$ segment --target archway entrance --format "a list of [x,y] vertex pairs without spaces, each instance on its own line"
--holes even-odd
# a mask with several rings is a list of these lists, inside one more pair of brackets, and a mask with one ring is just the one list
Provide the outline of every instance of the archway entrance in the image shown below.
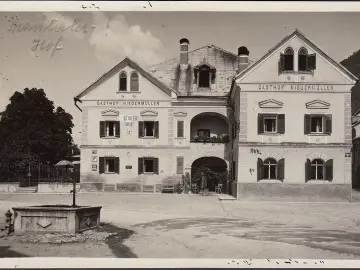
[[195,184],[195,182],[200,189],[204,185],[203,180],[203,175],[206,179],[205,184],[210,192],[214,192],[217,185],[219,184],[223,184],[223,188],[222,193],[226,185],[227,177],[227,166],[226,162],[222,159],[217,157],[202,157],[197,159],[192,163],[191,172],[191,182]]

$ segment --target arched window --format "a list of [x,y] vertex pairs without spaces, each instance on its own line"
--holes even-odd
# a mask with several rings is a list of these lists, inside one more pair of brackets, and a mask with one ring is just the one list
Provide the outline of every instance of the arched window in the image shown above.
[[119,91],[127,91],[127,76],[125,72],[121,72],[120,74],[119,81]]
[[139,91],[139,78],[137,72],[133,72],[131,75],[130,87],[130,91]]
[[305,48],[301,48],[299,51],[298,56],[298,70],[301,71],[307,71],[308,69],[308,53],[306,49]]
[[311,179],[316,180],[323,180],[324,178],[324,170],[325,166],[324,165],[324,161],[320,159],[314,159],[311,163]]
[[284,53],[284,70],[287,71],[293,71],[294,69],[294,52],[292,48],[287,48]]
[[264,161],[263,170],[264,170],[263,177],[264,175],[263,179],[277,179],[277,164],[276,160],[272,159],[273,158],[269,158]]

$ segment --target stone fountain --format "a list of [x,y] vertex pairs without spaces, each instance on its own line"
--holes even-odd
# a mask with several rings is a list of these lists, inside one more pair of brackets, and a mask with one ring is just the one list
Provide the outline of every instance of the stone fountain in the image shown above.
[[97,228],[100,223],[100,216],[101,206],[76,206],[76,182],[74,178],[73,183],[73,190],[71,191],[73,195],[73,205],[46,205],[22,207],[13,207],[14,215],[14,224],[13,226],[15,234],[22,234],[26,232],[35,232],[56,233],[75,234],[87,230]]

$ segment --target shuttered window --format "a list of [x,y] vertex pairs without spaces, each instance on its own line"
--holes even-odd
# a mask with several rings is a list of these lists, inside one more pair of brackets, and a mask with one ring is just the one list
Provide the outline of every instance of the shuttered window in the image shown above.
[[177,157],[176,160],[176,166],[177,170],[176,170],[177,172],[175,173],[179,174],[183,174],[184,172],[184,157]]
[[332,115],[328,114],[322,115],[315,114],[317,115],[306,114],[305,116],[304,114],[304,133],[307,134],[329,134],[329,136],[332,132]]
[[184,121],[177,121],[177,137],[179,138],[183,138],[184,136]]
[[285,132],[285,114],[258,114],[258,134],[264,134],[273,133],[284,134]]
[[120,172],[120,161],[119,157],[99,157],[99,174],[108,173],[110,174],[113,173],[119,174]]
[[331,159],[327,160],[326,162],[320,158],[316,158],[311,161],[307,158],[305,165],[305,180],[306,182],[310,180],[323,180],[332,181],[333,179],[333,160]]
[[139,138],[146,137],[150,137],[159,138],[159,122],[157,121],[139,121],[138,128],[138,136]]
[[130,86],[130,91],[139,91],[139,77],[137,73],[135,72],[134,71],[131,75]]
[[100,132],[100,138],[107,137],[120,137],[120,122],[118,121],[100,121],[100,128],[99,126]]
[[283,181],[285,176],[285,161],[283,158],[277,161],[273,158],[268,158],[263,161],[261,158],[258,158],[257,165],[257,177],[258,181],[263,180],[279,180]]
[[158,158],[152,157],[142,157],[138,158],[138,174],[148,173],[159,174],[159,162]]

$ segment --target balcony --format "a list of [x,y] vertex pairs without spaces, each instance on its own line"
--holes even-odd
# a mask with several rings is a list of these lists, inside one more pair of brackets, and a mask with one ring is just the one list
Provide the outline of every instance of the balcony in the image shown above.
[[221,144],[228,143],[229,143],[229,135],[227,134],[220,134],[222,135],[217,135],[209,137],[207,136],[200,136],[196,135],[191,137],[190,140],[191,143],[209,143],[216,144],[223,143]]
[[228,119],[224,116],[220,114],[211,112],[206,112],[195,116],[192,120],[190,124],[190,145],[191,151],[194,155],[199,156],[214,156],[219,157],[223,159],[227,157],[227,154],[229,146],[229,136],[228,134],[229,130],[229,126]]

